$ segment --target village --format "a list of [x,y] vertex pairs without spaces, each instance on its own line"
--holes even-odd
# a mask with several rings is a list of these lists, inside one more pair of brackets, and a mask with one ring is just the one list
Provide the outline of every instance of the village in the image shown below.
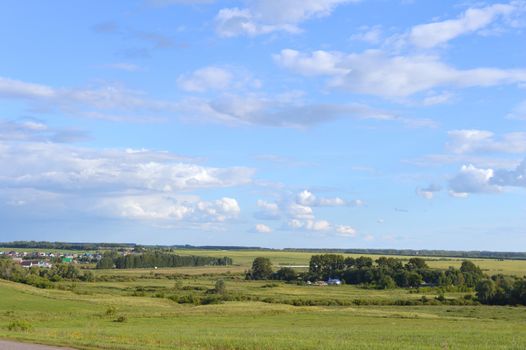
[[81,254],[77,253],[66,253],[34,251],[0,250],[0,258],[4,257],[9,258],[18,263],[25,268],[37,267],[44,268],[51,268],[54,264],[63,263],[85,264],[96,263],[102,259],[102,255],[99,253],[94,253],[86,252]]

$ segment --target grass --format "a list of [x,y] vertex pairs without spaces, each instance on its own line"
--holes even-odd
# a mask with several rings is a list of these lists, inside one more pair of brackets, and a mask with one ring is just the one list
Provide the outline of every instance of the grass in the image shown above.
[[[285,266],[289,265],[300,266],[308,266],[310,258],[314,253],[302,252],[259,250],[209,250],[187,249],[178,249],[175,254],[186,255],[200,255],[216,257],[221,257],[228,256],[232,258],[235,266],[224,268],[223,269],[235,272],[243,271],[249,268],[254,258],[258,256],[269,258],[275,266]],[[484,272],[491,275],[500,273],[508,275],[515,275],[521,277],[526,275],[526,260],[511,260],[481,259],[469,259],[482,268]],[[447,269],[450,265],[458,269],[464,259],[460,258],[434,257],[424,257],[431,268]],[[355,257],[364,256],[363,254],[341,254],[347,257]],[[408,261],[411,256],[394,256]],[[378,255],[364,255],[376,259],[380,256]],[[186,269],[186,271],[192,271],[192,269]],[[190,272],[180,272],[183,273],[192,273]]]
[[[0,282],[0,337],[51,344],[72,346],[82,349],[305,349],[473,349],[523,349],[526,345],[524,308],[427,306],[409,307],[295,307],[287,305],[250,302],[235,302],[218,305],[196,306],[180,305],[164,299],[141,297],[114,297],[101,295],[81,296],[58,290],[43,291],[10,283]],[[31,323],[31,330],[8,330],[8,325],[15,319]],[[106,314],[107,306],[115,306],[117,316]],[[118,317],[123,317],[126,322],[113,322]]]
[[[47,290],[0,280],[0,338],[74,347],[80,349],[113,349],[117,350],[148,349],[212,349],[217,350],[296,349],[526,349],[526,307],[515,307],[428,305],[400,306],[394,305],[396,301],[417,301],[424,295],[432,301],[439,291],[431,287],[419,290],[399,289],[379,291],[349,285],[325,287],[305,286],[276,282],[244,280],[243,274],[255,256],[267,256],[277,265],[307,265],[311,253],[264,251],[215,251],[179,250],[179,254],[218,256],[231,256],[236,266],[163,269],[112,270],[95,270],[96,276],[108,278],[106,282],[84,283],[60,282],[55,289]],[[212,289],[219,278],[225,281],[227,291],[229,296],[243,296],[247,300],[208,305],[179,304],[170,298],[192,295],[204,297],[208,289]],[[522,261],[503,261],[480,259],[475,262],[488,271],[509,274],[523,275],[526,269]],[[461,259],[431,259],[427,262],[434,267],[460,266]],[[309,300],[325,306],[292,306],[294,300]],[[462,299],[467,293],[445,292],[445,298]],[[355,300],[360,300],[372,305],[357,306]]]

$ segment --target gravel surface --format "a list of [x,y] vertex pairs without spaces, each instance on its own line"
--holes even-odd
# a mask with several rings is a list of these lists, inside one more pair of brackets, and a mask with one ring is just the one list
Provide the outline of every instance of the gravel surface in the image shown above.
[[7,341],[0,340],[0,350],[73,350],[75,349],[68,348],[48,346],[33,344],[15,342]]

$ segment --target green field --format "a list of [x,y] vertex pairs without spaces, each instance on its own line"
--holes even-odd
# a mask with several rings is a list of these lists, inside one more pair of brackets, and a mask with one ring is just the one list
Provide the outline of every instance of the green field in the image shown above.
[[[210,250],[180,249],[175,252],[181,255],[203,255],[215,257],[229,256],[234,260],[234,264],[244,268],[248,269],[255,256],[267,257],[272,261],[275,266],[286,265],[300,265],[307,266],[313,253],[303,252],[299,252],[263,250]],[[522,277],[526,275],[526,260],[511,260],[481,259],[467,259],[472,261],[482,269],[486,273],[490,275],[502,273],[508,275],[514,275]],[[424,257],[430,267],[435,268],[445,269],[451,266],[459,268],[462,261],[466,259],[441,257]],[[376,260],[381,255],[345,254],[341,254],[346,257],[351,257],[368,256]],[[409,260],[411,256],[394,256],[398,258]]]
[[[432,302],[439,292],[436,288],[378,290],[349,285],[323,287],[291,284],[273,281],[246,281],[242,275],[256,255],[270,257],[275,265],[307,265],[311,253],[264,251],[211,251],[181,250],[177,253],[233,257],[235,266],[120,270],[95,270],[99,282],[59,282],[54,289],[40,289],[25,285],[0,280],[0,338],[67,346],[83,349],[520,349],[526,348],[526,308],[473,305],[456,306],[433,303],[422,305],[397,305],[419,301],[424,296]],[[177,298],[195,295],[204,298],[220,277],[225,281],[228,295],[239,297],[238,301],[229,301],[218,304],[198,305],[177,302]],[[475,262],[489,271],[520,275],[526,270],[522,261],[501,261],[480,259]],[[435,258],[427,262],[434,267],[459,266],[460,259],[443,260]],[[445,292],[445,299],[462,300],[469,292]],[[13,327],[13,322],[18,322],[30,328],[24,329]],[[307,300],[318,306],[296,306]]]

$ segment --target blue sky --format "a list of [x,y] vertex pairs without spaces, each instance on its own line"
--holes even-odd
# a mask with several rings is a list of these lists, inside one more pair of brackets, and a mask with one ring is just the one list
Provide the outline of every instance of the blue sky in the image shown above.
[[526,33],[526,2],[388,0],[264,0],[229,1],[199,0],[68,1],[32,1],[4,1],[0,13],[0,202],[0,241],[21,240],[112,241],[154,244],[239,245],[275,247],[396,248],[523,250],[526,243]]

